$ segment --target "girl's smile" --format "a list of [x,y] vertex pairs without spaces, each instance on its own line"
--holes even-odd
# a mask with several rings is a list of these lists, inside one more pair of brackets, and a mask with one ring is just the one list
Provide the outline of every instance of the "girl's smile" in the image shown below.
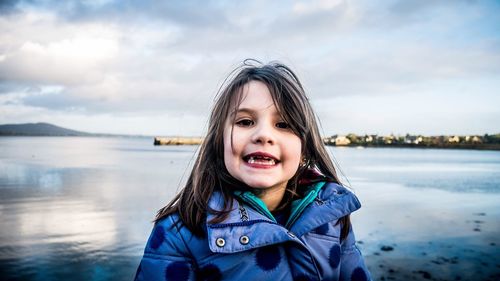
[[258,152],[251,153],[243,157],[243,160],[246,161],[248,165],[254,168],[265,168],[263,169],[271,168],[275,167],[280,161],[275,157],[272,155],[268,153],[258,151]]
[[300,138],[290,129],[287,123],[283,121],[276,107],[266,84],[258,81],[251,81],[243,86],[243,97],[241,103],[235,112],[231,113],[227,118],[224,131],[224,161],[227,169],[230,174],[250,187],[262,189],[268,191],[279,190],[284,192],[287,182],[297,171],[301,158],[301,150],[302,146]]

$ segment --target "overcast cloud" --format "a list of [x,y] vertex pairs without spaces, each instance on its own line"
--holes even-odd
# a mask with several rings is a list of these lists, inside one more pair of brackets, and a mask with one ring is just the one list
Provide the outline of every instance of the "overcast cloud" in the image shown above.
[[500,92],[500,3],[496,1],[314,1],[270,3],[266,1],[91,1],[0,1],[0,123],[48,122],[78,130],[97,132],[161,135],[203,135],[212,100],[218,87],[227,74],[245,58],[250,57],[263,61],[280,60],[291,66],[301,79],[321,121],[325,135],[350,133],[480,134],[500,132]]

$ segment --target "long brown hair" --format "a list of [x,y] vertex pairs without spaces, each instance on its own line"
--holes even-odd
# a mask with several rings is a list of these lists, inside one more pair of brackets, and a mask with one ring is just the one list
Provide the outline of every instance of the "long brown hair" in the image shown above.
[[[283,120],[288,123],[292,131],[302,140],[302,155],[305,162],[299,168],[296,173],[288,182],[286,192],[281,205],[286,205],[297,196],[301,196],[301,190],[297,190],[299,178],[308,168],[316,168],[331,181],[340,183],[332,161],[322,141],[314,113],[300,81],[291,69],[282,63],[274,62],[263,64],[256,60],[247,59],[225,79],[216,96],[215,101],[209,121],[207,134],[201,145],[192,170],[183,189],[164,207],[157,212],[155,223],[171,214],[177,213],[185,226],[194,234],[198,236],[204,236],[203,225],[209,212],[216,215],[210,223],[217,223],[223,221],[232,207],[233,200],[232,192],[236,188],[242,190],[254,190],[231,176],[224,163],[224,152],[223,137],[224,127],[232,109],[237,109],[243,98],[243,86],[252,81],[260,81],[267,85],[275,105]],[[223,210],[213,210],[208,205],[209,200],[214,191],[220,191],[224,199]],[[338,222],[342,224],[341,239],[345,238],[349,231],[350,223],[349,216],[345,216]]]

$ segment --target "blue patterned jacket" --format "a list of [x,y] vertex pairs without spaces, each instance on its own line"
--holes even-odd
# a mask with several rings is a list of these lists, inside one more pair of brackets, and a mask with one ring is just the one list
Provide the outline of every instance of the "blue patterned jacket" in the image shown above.
[[[233,208],[226,220],[220,223],[206,225],[206,235],[201,238],[195,236],[181,223],[176,224],[178,216],[172,215],[162,220],[155,225],[145,248],[145,252],[136,274],[136,281],[149,280],[342,280],[371,280],[370,276],[360,252],[356,246],[352,228],[347,238],[339,242],[341,224],[337,224],[338,219],[360,208],[360,204],[355,195],[345,188],[335,183],[320,182],[310,186],[304,198],[293,203],[291,214],[285,226],[279,225],[262,202],[250,192],[235,194],[241,200],[234,200]],[[223,205],[222,194],[214,193],[209,202],[210,207],[221,210]],[[211,219],[209,214],[207,221]]]

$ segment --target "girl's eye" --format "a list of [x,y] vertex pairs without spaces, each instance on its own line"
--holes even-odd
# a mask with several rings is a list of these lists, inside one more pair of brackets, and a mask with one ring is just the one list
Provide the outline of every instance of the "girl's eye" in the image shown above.
[[287,129],[291,127],[287,124],[289,123],[283,122],[278,122],[276,125],[276,127],[282,129]]
[[253,121],[249,119],[243,119],[236,122],[236,124],[240,126],[249,126],[253,125]]

